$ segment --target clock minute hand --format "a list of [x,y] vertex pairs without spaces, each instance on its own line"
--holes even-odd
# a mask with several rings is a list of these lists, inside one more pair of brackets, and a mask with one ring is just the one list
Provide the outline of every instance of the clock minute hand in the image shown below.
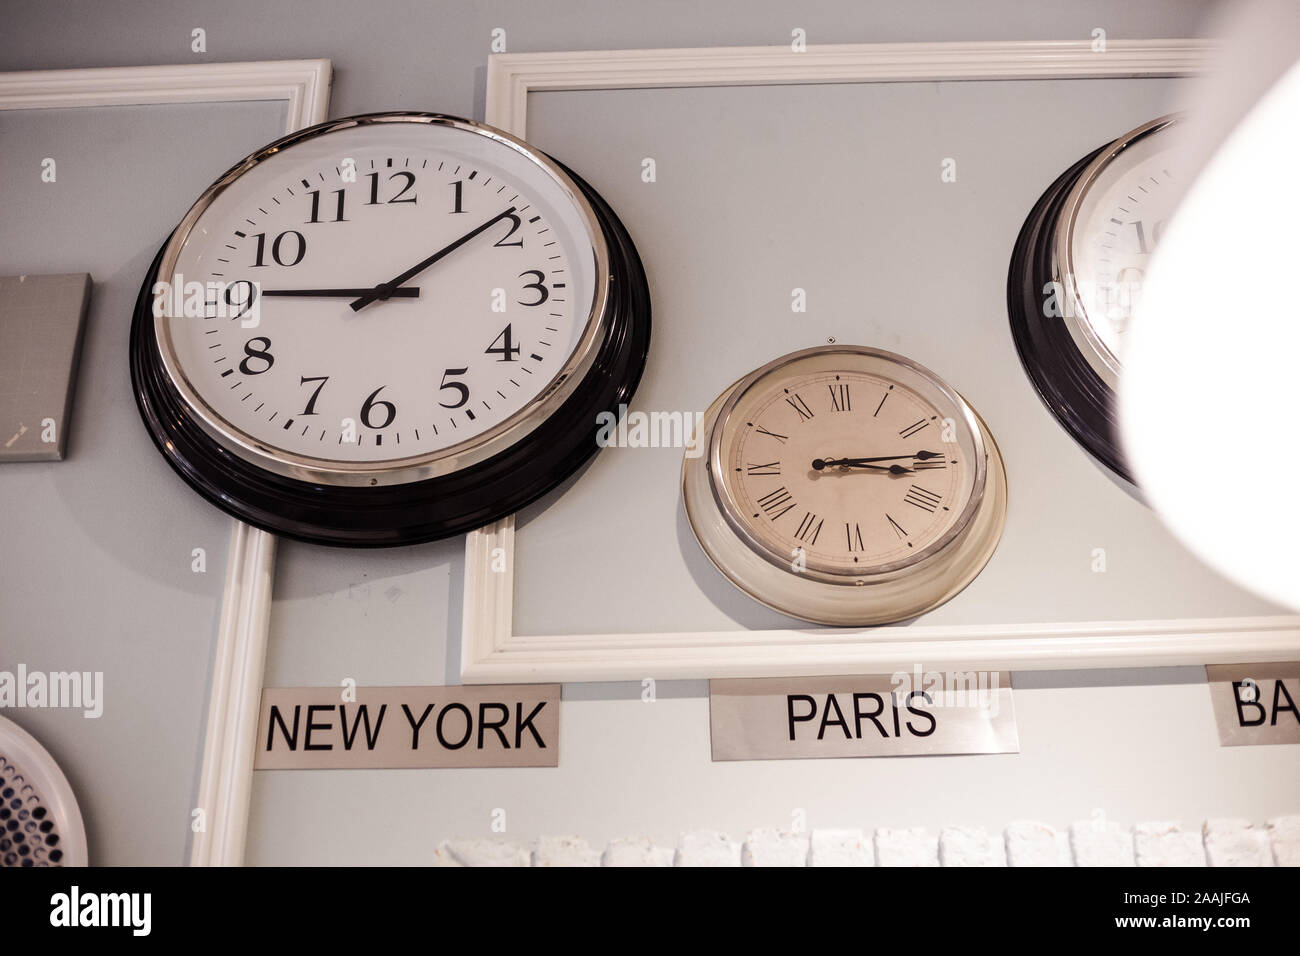
[[926,451],[920,451],[911,455],[900,455],[835,459],[829,458],[825,459],[819,458],[813,460],[812,467],[817,470],[838,465],[852,466],[885,461],[893,461],[905,459],[924,461],[931,459],[943,457],[943,453]]
[[349,304],[352,311],[357,311],[374,301],[387,299],[395,294],[397,288],[439,260],[473,239],[492,226],[515,212],[515,207],[511,206],[482,224],[431,255],[388,282],[382,283],[367,291]]
[[[374,290],[370,288],[335,288],[331,289],[284,289],[270,290],[264,289],[259,293],[263,296],[284,297],[336,297],[341,298],[362,296]],[[390,293],[390,297],[416,298],[420,293],[418,287],[404,287],[393,289]]]

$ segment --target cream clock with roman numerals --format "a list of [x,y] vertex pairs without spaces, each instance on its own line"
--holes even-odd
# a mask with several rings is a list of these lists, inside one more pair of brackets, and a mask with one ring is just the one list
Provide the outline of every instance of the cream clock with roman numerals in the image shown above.
[[781,356],[730,387],[709,407],[701,426],[708,453],[686,458],[683,471],[684,500],[690,524],[709,558],[732,583],[773,609],[816,623],[863,626],[906,620],[935,607],[961,591],[986,566],[1000,538],[1006,510],[1006,478],[998,448],[983,421],[955,390],[919,364],[883,350],[834,344]]

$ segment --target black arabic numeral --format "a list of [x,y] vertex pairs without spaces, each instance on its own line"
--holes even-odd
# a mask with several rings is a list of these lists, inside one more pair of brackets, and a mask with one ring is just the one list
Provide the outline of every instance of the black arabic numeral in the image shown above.
[[319,382],[320,384],[316,386],[301,416],[309,416],[318,414],[315,410],[315,406],[318,398],[325,384],[328,380],[329,376],[310,377],[302,376],[300,382],[300,386],[309,382]]
[[523,239],[512,242],[508,241],[521,226],[521,219],[513,213],[509,213],[505,216],[511,221],[511,227],[509,232],[503,237],[494,243],[494,247],[516,247],[523,248],[524,244]]
[[[247,375],[257,375],[262,374],[269,370],[274,364],[274,357],[270,354],[271,340],[266,337],[258,336],[252,338],[244,344],[245,357],[239,364],[240,371]],[[264,367],[255,369],[249,364],[255,360],[259,360],[265,363]],[[254,343],[260,343],[259,348],[254,348]]]
[[[273,241],[271,247],[271,254],[275,263],[281,266],[288,267],[294,266],[301,262],[305,255],[306,247],[305,237],[299,232],[291,230],[279,234]],[[266,267],[265,257],[266,233],[260,233],[253,236],[257,241],[256,258],[254,267]],[[284,245],[286,238],[293,236],[296,254],[291,261],[285,262],[282,253],[286,251]]]
[[443,379],[439,389],[443,391],[450,389],[459,393],[461,399],[453,404],[448,404],[444,402],[439,403],[442,408],[455,409],[463,406],[469,401],[469,387],[462,382],[457,381],[447,382],[448,376],[457,376],[467,374],[468,368],[449,368],[444,371]]
[[546,302],[549,297],[549,291],[545,285],[545,274],[540,270],[529,270],[520,274],[519,279],[529,275],[537,277],[534,282],[525,284],[524,289],[535,289],[539,295],[536,301],[528,302],[517,300],[518,304],[530,307],[536,307]]
[[[387,386],[381,386],[369,395],[361,407],[360,417],[363,424],[368,428],[379,430],[388,427],[394,420],[396,413],[395,406],[390,402],[383,400],[377,400],[377,395]],[[386,411],[384,422],[376,424],[370,420],[371,412],[378,406],[382,406]]]
[[[320,190],[313,190],[308,193],[311,197],[311,217],[308,221],[309,224],[319,223],[323,221],[319,218],[320,208]],[[337,198],[335,217],[330,222],[345,222],[344,213],[345,193],[344,188],[332,191]]]
[[500,362],[515,362],[514,356],[520,354],[522,350],[520,346],[513,345],[512,332],[512,327],[509,323],[505,328],[493,341],[492,345],[485,350],[485,354],[496,354],[501,355]]
[[[223,294],[225,302],[228,306],[236,307],[237,311],[230,317],[234,319],[240,319],[251,309],[258,296],[258,289],[254,282],[247,280],[240,280],[227,285]],[[231,295],[238,286],[247,286],[247,293],[237,301]]]
[[[405,184],[393,197],[383,201],[385,203],[417,203],[418,196],[402,198],[414,185],[416,180],[414,174],[405,170],[400,170],[389,175],[389,182],[400,177],[405,180]],[[372,205],[381,204],[379,197],[379,172],[374,172],[367,174],[371,181],[370,196],[366,204]]]

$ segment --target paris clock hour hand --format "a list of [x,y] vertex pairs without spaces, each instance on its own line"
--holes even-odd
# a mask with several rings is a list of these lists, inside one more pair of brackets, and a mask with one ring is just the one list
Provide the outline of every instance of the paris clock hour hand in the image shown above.
[[[331,289],[284,289],[270,290],[264,289],[259,293],[263,296],[296,297],[326,297],[349,298],[365,295],[374,290],[368,288],[335,288]],[[404,287],[395,289],[390,292],[390,297],[416,298],[420,295],[418,287]]]
[[858,459],[819,459],[812,461],[813,469],[819,471],[832,467],[839,467],[863,469],[882,471],[897,475],[914,473],[913,469],[896,464],[887,466],[870,464]]
[[515,212],[515,207],[511,206],[474,229],[439,250],[388,282],[382,283],[366,291],[349,304],[352,311],[358,311],[372,302],[385,300],[397,294],[400,286],[435,263]]

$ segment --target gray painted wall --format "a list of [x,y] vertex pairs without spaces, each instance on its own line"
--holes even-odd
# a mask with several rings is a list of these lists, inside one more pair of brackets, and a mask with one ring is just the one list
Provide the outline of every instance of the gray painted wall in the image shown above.
[[[139,420],[128,377],[128,332],[136,296],[154,254],[195,196],[228,167],[233,156],[283,134],[285,104],[269,102],[0,112],[0,272],[6,274],[88,272],[94,281],[65,461],[0,465],[0,670],[104,672],[103,716],[93,720],[69,710],[17,710],[6,714],[40,739],[64,769],[84,810],[92,861],[126,864],[183,863],[196,787],[206,700],[231,521],[193,496],[160,457]],[[41,182],[43,158],[55,158],[56,182]],[[192,571],[195,548],[205,550],[206,573]]]
[[[658,703],[641,704],[639,684],[567,685],[559,769],[535,771],[262,772],[255,777],[250,862],[420,863],[442,837],[487,835],[492,809],[506,809],[510,837],[574,831],[594,839],[641,832],[670,842],[682,828],[787,826],[796,807],[816,826],[988,824],[1030,815],[1061,824],[1101,807],[1120,820],[1238,814],[1256,819],[1297,809],[1300,775],[1293,748],[1218,749],[1200,670],[1016,675],[1022,755],[715,765],[708,761],[707,686],[701,682],[660,683]],[[74,206],[41,219],[39,181],[1,193],[0,272],[90,270],[97,281],[68,462],[0,469],[6,529],[0,554],[0,663],[106,670],[111,708],[99,725],[56,712],[13,714],[61,759],[87,810],[94,859],[102,863],[181,862],[187,838],[227,522],[180,486],[149,446],[128,394],[124,314],[153,247],[215,172],[276,133],[276,122],[229,113],[212,155],[152,167],[148,195],[86,225]],[[959,334],[975,338],[1001,321],[995,303],[1012,234],[1039,185],[1090,145],[1174,96],[1169,84],[1122,82],[1101,97],[1086,84],[1028,84],[987,122],[961,105],[993,103],[999,85],[900,87],[877,102],[859,88],[654,94],[557,94],[533,97],[533,138],[590,177],[623,214],[647,259],[659,324],[645,402],[669,408],[701,407],[737,373],[782,351],[842,333],[837,309],[853,295],[843,276],[814,256],[799,262],[811,278],[718,290],[704,271],[683,273],[680,205],[706,184],[662,174],[659,193],[648,193],[623,170],[633,156],[677,156],[704,169],[726,144],[700,134],[749,129],[767,106],[774,164],[796,162],[846,111],[876,110],[904,121],[910,106],[947,110],[977,182],[981,162],[1014,164],[967,193],[962,230],[946,230],[937,245],[976,304]],[[490,30],[505,27],[511,51],[785,43],[796,25],[815,43],[1086,37],[1099,25],[1113,37],[1195,36],[1209,4],[1182,2],[817,3],[426,3],[108,2],[6,4],[0,70],[316,57],[334,61],[333,115],[404,107],[480,116]],[[284,542],[279,550],[267,684],[455,682],[462,566],[459,541],[379,553],[342,553]],[[654,536],[656,581],[687,596],[681,603],[647,601],[622,583],[575,603],[583,571],[583,511],[615,507],[621,458],[606,455],[548,512],[530,511],[520,533],[520,630],[530,631],[774,625],[780,621],[731,595],[695,551],[676,516]],[[1154,534],[1162,563],[1141,573],[1164,609],[1188,595],[1188,613],[1254,611],[1258,606],[1164,543],[1148,517],[1080,459],[1013,372],[1006,340],[989,346],[989,364],[950,370],[937,342],[920,335],[899,342],[951,376],[991,421],[1013,469],[1032,468],[1040,449],[1093,504],[1109,504],[1103,547]],[[1036,545],[1051,553],[1043,575],[1063,575],[1096,530],[1070,514],[1054,518],[1056,535],[1034,538],[1035,518],[1050,511],[1046,484],[1015,481],[1008,563],[940,613],[944,620],[1029,619],[1058,607],[1062,618],[1141,609],[1134,576],[1017,586]],[[733,311],[775,295],[771,329],[794,284],[823,289],[807,327],[729,350],[711,373],[670,377],[670,348],[695,328],[712,295]],[[145,139],[61,126],[59,148],[97,161],[84,177],[117,191],[138,176]],[[671,451],[654,460],[654,492],[666,521],[676,495]],[[28,140],[0,124],[5,170],[26,168]],[[841,228],[822,211],[799,220],[797,197],[780,196],[782,214],[812,227]],[[185,559],[196,538],[209,544],[209,574],[199,582]],[[903,313],[938,321],[886,288],[880,318]],[[912,111],[917,150],[944,138]],[[937,187],[920,212],[929,224],[949,215]],[[905,150],[873,156],[881,171],[907,169]],[[765,166],[737,152],[737,175],[759,181]],[[189,53],[190,29],[207,30],[208,54]],[[578,552],[577,565],[546,566],[565,546]],[[852,173],[851,155],[828,156],[843,176]],[[8,216],[23,195],[27,219]],[[869,147],[864,122],[850,134]]]

